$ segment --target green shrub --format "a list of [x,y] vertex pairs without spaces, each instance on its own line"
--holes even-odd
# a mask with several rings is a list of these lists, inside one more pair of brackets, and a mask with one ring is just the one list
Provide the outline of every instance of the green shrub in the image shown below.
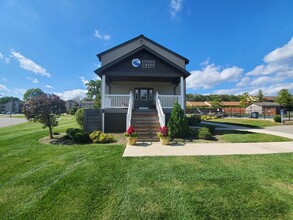
[[281,120],[281,116],[279,115],[275,115],[274,117],[274,121],[277,122],[279,122],[280,124]]
[[85,109],[81,108],[77,110],[75,114],[76,121],[79,126],[83,129],[84,128],[83,124],[84,118],[84,110]]
[[113,135],[102,133],[104,132],[98,131],[93,131],[89,136],[89,137],[93,143],[110,143],[114,141],[114,139]]
[[196,128],[191,128],[190,131],[191,136],[196,139],[198,138],[198,129]]
[[167,126],[170,133],[170,137],[173,138],[183,138],[189,135],[189,128],[187,120],[181,107],[178,103],[179,102],[176,102],[173,107],[171,114],[171,116],[168,123],[168,126]]
[[89,138],[90,136],[91,141],[94,143],[98,143],[99,141],[99,137],[102,132],[100,131],[92,131],[94,132],[90,133]]
[[84,131],[80,131],[76,133],[75,133],[73,137],[74,137],[74,141],[78,143],[85,143],[90,141],[88,133]]
[[200,115],[192,114],[187,114],[188,125],[193,126],[200,124],[201,120],[201,116]]
[[206,115],[202,115],[204,116],[201,116],[201,120],[209,120],[213,119],[213,116]]
[[102,133],[101,133],[99,137],[99,143],[110,143],[114,141],[114,139],[113,135]]
[[69,128],[67,129],[66,130],[66,134],[73,140],[78,143],[83,143],[88,142],[90,141],[88,133],[80,129],[76,128]]
[[215,126],[211,125],[205,125],[205,127],[207,127],[212,135],[216,134],[215,133],[215,129],[216,130]]
[[211,139],[212,137],[212,135],[210,131],[209,132],[209,128],[205,127],[201,128],[198,130],[198,138],[201,139]]

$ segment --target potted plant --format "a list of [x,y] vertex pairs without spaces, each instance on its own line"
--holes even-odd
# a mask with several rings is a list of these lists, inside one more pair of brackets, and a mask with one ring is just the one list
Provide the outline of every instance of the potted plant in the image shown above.
[[170,136],[168,130],[169,129],[165,126],[160,128],[160,132],[157,133],[157,135],[160,139],[161,144],[164,145],[168,145],[170,141]]
[[129,145],[135,145],[137,141],[137,138],[138,134],[135,129],[131,126],[130,126],[124,134],[126,138]]

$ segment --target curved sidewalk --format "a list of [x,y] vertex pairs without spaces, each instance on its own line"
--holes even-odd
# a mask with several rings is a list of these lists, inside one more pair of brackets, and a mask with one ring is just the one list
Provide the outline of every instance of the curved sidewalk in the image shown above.
[[[123,157],[131,157],[154,156],[191,156],[224,155],[244,155],[263,154],[286,153],[293,153],[293,142],[275,142],[253,143],[193,143],[177,144],[173,144],[166,146],[162,145],[158,142],[154,142],[152,143],[139,143],[135,146],[127,145],[124,152]],[[258,133],[262,133],[274,135],[288,138],[293,139],[293,133],[289,132],[282,132],[282,127],[273,129],[255,129],[239,126],[206,122],[204,123],[207,124],[221,126],[216,128],[218,130],[236,130],[253,132]],[[290,126],[287,130],[291,131]],[[292,128],[293,131],[293,125]]]

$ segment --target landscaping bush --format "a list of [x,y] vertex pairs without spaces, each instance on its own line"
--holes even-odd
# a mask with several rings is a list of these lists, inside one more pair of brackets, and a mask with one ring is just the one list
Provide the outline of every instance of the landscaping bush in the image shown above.
[[66,134],[73,140],[78,143],[83,143],[88,142],[90,141],[89,136],[90,135],[86,132],[80,129],[76,128],[69,128],[66,130]]
[[205,127],[201,128],[198,130],[198,138],[201,139],[211,139],[212,137],[212,135],[210,131],[209,132],[209,128]]
[[90,135],[86,132],[84,131],[80,131],[74,134],[76,135],[72,136],[74,137],[74,141],[78,143],[85,143],[90,141],[89,136]]
[[198,129],[196,128],[191,128],[190,131],[191,136],[196,139],[198,138]]
[[274,117],[274,121],[277,122],[279,122],[280,124],[281,120],[281,116],[279,115],[275,115]]
[[170,133],[170,137],[173,138],[183,138],[189,135],[189,128],[187,120],[182,109],[180,105],[176,102],[173,107],[171,114],[171,116],[168,123],[168,126],[167,126]]
[[211,125],[205,125],[205,127],[209,129],[210,132],[213,136],[215,133],[215,129],[216,131],[215,126]]
[[75,114],[76,121],[79,126],[83,129],[84,114],[84,110],[85,109],[81,108],[77,110]]
[[201,121],[201,117],[200,115],[192,114],[187,114],[186,117],[187,115],[188,124],[189,126],[193,126],[198,125]]
[[89,137],[93,143],[110,143],[114,141],[114,139],[113,135],[102,133],[104,132],[98,131],[93,131],[89,136]]

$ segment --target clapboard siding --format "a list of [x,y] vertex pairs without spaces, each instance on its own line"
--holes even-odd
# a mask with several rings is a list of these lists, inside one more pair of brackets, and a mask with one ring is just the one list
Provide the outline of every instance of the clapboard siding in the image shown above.
[[84,127],[85,131],[90,132],[96,130],[102,130],[102,117],[101,110],[99,109],[84,109]]

